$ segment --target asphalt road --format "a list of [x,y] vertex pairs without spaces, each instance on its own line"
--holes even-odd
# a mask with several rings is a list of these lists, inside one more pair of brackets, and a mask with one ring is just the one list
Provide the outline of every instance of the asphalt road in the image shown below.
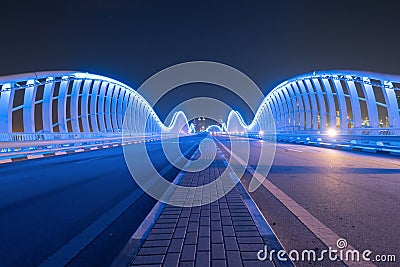
[[[139,189],[126,167],[121,147],[26,161],[0,165],[0,266],[37,266],[59,252],[102,218],[107,212],[112,211]],[[400,160],[396,158],[300,145],[278,144],[273,165],[267,179],[314,217],[358,250],[370,249],[375,254],[395,254],[399,262],[400,223],[398,219],[400,212]],[[141,195],[101,232],[69,262],[68,266],[109,266],[155,203],[154,199],[145,194]],[[328,247],[313,232],[265,187],[262,186],[251,195],[287,251],[309,249],[320,251]],[[168,165],[158,142],[148,144],[149,153],[157,169],[161,170]],[[253,139],[251,146],[250,166],[257,164],[258,152],[262,147],[262,142]],[[342,262],[332,262],[326,259],[321,262],[296,262],[296,266],[344,266]],[[180,145],[183,151],[197,144],[203,136],[186,138]],[[170,180],[174,179],[179,170],[173,168],[164,176]],[[247,186],[252,177],[248,172],[241,181]],[[374,264],[382,266],[397,266],[396,263]],[[185,155],[190,158],[194,148]],[[229,142],[223,141],[226,146],[230,147]]]
[[[398,266],[400,246],[400,160],[397,158],[301,145],[283,144],[277,144],[275,158],[267,179],[313,216],[341,237],[346,239],[348,244],[361,251],[368,249],[373,251],[373,255],[382,254],[397,254],[397,263],[373,263],[379,266]],[[262,212],[287,251],[294,250],[312,249],[318,252],[327,248],[316,236],[314,232],[310,231],[291,211],[268,190],[262,184],[251,196]],[[296,262],[296,266],[343,266],[343,263],[325,260],[321,262]],[[250,165],[257,163],[259,151],[262,146],[260,141],[252,140],[251,149]],[[247,186],[252,177],[248,172],[241,181]]]
[[[89,227],[100,220],[104,214],[111,210],[121,209],[118,204],[128,200],[132,193],[141,191],[131,177],[125,163],[121,147],[107,149],[0,165],[0,266],[37,266],[54,254]],[[156,201],[146,194],[141,194],[138,198],[125,209],[120,211],[121,215],[114,221],[69,263],[72,266],[102,266],[109,266],[130,237],[154,205]],[[149,154],[158,171],[169,165],[162,152],[160,143],[152,142],[147,145]],[[182,150],[187,152],[186,156],[190,158],[202,136],[187,137],[180,143]],[[169,180],[174,180],[179,170],[171,167],[164,177]],[[110,223],[103,220],[101,223]]]

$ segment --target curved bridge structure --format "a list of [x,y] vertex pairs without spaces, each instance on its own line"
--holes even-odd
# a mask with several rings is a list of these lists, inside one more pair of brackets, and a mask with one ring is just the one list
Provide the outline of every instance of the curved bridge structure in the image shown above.
[[[121,142],[122,131],[129,136],[159,135],[163,132],[176,134],[193,132],[193,125],[189,125],[185,114],[177,111],[169,127],[163,124],[147,101],[132,88],[120,82],[103,76],[73,71],[63,72],[40,72],[0,77],[0,141],[4,142],[70,139],[81,140],[114,138],[116,142]],[[278,85],[265,97],[250,124],[246,125],[239,112],[233,111],[228,115],[227,124],[220,129],[210,128],[215,130],[237,134],[250,134],[267,137],[276,135],[279,140],[306,142],[324,142],[327,138],[334,141],[354,144],[365,143],[372,145],[389,145],[399,146],[400,124],[399,106],[400,102],[400,76],[354,71],[320,71],[297,76]],[[4,145],[1,152],[13,152],[10,148],[4,149]]]
[[[271,124],[274,122],[278,139],[288,140],[293,139],[307,141],[322,141],[321,137],[337,138],[340,136],[350,142],[357,144],[362,139],[366,142],[371,139],[378,140],[378,145],[387,140],[392,140],[388,144],[399,145],[398,138],[400,134],[400,76],[354,71],[320,71],[297,76],[278,85],[265,97],[256,114],[254,119],[250,125],[246,125],[238,112],[232,110],[227,121],[228,132],[235,133],[243,131],[250,133],[259,131],[263,133],[271,130]],[[379,140],[375,136],[382,136]],[[269,117],[272,113],[273,120]]]
[[[165,126],[160,120],[146,100],[132,88],[120,82],[103,76],[77,72],[41,72],[7,76],[0,78],[0,132],[3,136],[2,140],[6,139],[5,134],[11,137],[18,136],[23,139],[34,136],[44,138],[51,138],[51,136],[68,136],[72,134],[84,137],[100,137],[118,135],[123,131],[134,134],[170,132],[179,132],[183,129],[188,132],[187,119],[183,113],[176,113],[170,126]],[[130,119],[124,122],[124,118],[127,113]]]
[[350,129],[375,128],[393,128],[400,127],[399,105],[400,101],[400,76],[395,76],[362,72],[337,71],[329,72],[316,72],[299,76],[284,82],[277,86],[272,92],[268,94],[264,101],[268,103],[273,111],[277,129],[279,131],[325,130],[331,128],[346,132]]

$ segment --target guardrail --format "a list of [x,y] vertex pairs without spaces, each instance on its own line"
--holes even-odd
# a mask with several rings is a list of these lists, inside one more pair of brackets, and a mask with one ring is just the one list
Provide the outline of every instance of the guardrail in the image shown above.
[[355,129],[337,130],[333,129],[325,131],[312,131],[290,132],[283,131],[277,132],[277,141],[313,142],[319,142],[342,143],[352,145],[364,145],[381,147],[384,146],[400,148],[400,128],[363,128],[359,129]]
[[[95,138],[99,139],[104,138],[122,137],[122,132],[117,133],[0,133],[0,143],[7,142],[35,141],[50,140],[62,140],[83,139],[91,139]],[[132,136],[141,136],[137,133],[132,133],[131,137]],[[146,137],[152,135],[152,133],[146,133]],[[127,136],[127,134],[125,131],[124,135]]]
[[290,127],[290,129],[278,131],[275,133],[280,134],[310,134],[314,135],[323,134],[321,135],[327,134],[331,134],[333,133],[339,135],[349,135],[372,136],[400,136],[400,128],[361,128],[339,129],[335,129],[333,128],[325,130],[301,130],[291,129]]
[[105,133],[100,135],[96,134],[79,133],[75,134],[71,133],[65,134],[61,134],[57,133],[53,134],[23,134],[14,133],[10,134],[0,134],[0,138],[7,141],[0,141],[0,163],[11,162],[13,159],[42,157],[44,155],[55,155],[86,151],[142,142],[148,142],[176,137],[176,134],[165,134],[161,135],[157,134],[148,134],[144,136],[136,134],[114,134],[116,133],[109,134]]
[[361,129],[348,129],[344,131],[333,130],[323,131],[312,131],[314,130],[296,132],[290,131],[279,131],[275,133],[262,132],[238,133],[230,133],[230,135],[248,137],[270,141],[285,142],[308,145],[347,150],[359,151],[376,153],[389,154],[397,156],[400,156],[400,128],[365,128]]

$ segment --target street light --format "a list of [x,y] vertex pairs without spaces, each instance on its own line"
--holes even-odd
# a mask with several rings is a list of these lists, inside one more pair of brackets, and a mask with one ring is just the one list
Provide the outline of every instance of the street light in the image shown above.
[[337,131],[335,129],[331,128],[327,130],[327,132],[328,136],[332,137],[336,137],[337,135]]

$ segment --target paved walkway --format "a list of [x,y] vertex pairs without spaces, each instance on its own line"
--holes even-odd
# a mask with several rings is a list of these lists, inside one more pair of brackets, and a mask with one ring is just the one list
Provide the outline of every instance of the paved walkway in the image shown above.
[[[281,247],[275,236],[255,205],[241,184],[239,183],[226,195],[213,203],[196,207],[178,207],[166,205],[153,225],[149,233],[131,255],[131,266],[247,266],[293,266],[288,262],[279,262],[275,257],[273,262],[269,261],[258,261],[257,252],[267,246],[278,251]],[[221,153],[218,153],[216,158],[208,169],[195,173],[184,173],[179,185],[188,186],[197,186],[209,183],[216,179],[226,167],[226,162]],[[191,195],[180,192],[171,197],[184,198],[187,203],[195,203],[208,198],[224,190],[228,185],[216,182],[214,189],[206,191],[200,190]]]

